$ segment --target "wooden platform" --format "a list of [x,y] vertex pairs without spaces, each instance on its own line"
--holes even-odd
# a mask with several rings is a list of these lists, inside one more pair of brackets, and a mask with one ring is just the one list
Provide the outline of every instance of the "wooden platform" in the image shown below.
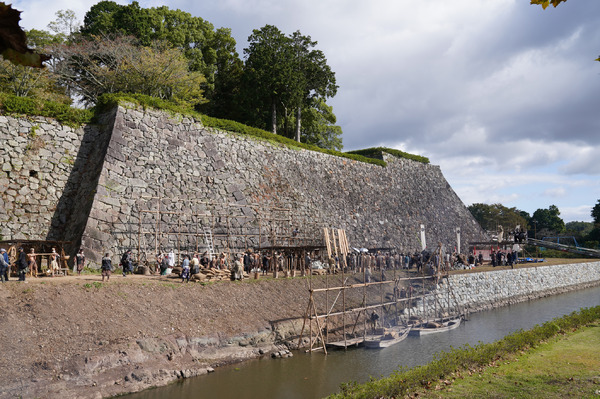
[[363,337],[357,337],[355,338],[347,338],[345,342],[344,341],[344,340],[332,342],[328,342],[326,345],[327,347],[336,348],[354,347],[358,347],[362,345],[364,341]]

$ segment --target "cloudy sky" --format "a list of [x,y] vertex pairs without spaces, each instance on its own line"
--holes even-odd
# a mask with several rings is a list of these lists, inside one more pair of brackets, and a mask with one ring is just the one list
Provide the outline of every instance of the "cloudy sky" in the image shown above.
[[[556,205],[565,221],[591,221],[590,211],[600,197],[600,62],[593,61],[600,55],[600,0],[570,0],[556,8],[543,9],[529,4],[529,0],[301,0],[173,0],[151,1],[139,0],[141,7],[165,6],[183,10],[211,22],[214,26],[231,28],[241,55],[251,31],[270,23],[288,35],[297,30],[319,42],[317,48],[324,52],[340,87],[335,98],[329,100],[343,130],[344,150],[386,146],[429,157],[432,163],[440,166],[446,178],[466,205],[474,203],[498,203],[533,213],[536,209]],[[23,11],[21,25],[25,29],[45,29],[57,10],[72,9],[82,21],[86,12],[97,0],[13,0],[13,8]]]

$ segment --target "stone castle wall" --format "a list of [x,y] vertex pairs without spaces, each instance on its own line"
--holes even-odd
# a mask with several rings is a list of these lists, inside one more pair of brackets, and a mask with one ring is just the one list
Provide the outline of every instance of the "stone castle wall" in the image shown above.
[[[0,118],[0,137],[11,143],[0,150],[3,167],[1,195],[3,238],[70,239],[84,247],[90,260],[97,262],[105,251],[116,257],[127,248],[149,252],[206,246],[201,231],[205,227],[213,231],[216,251],[280,243],[273,236],[289,235],[291,228],[297,228],[301,237],[321,238],[321,227],[345,228],[351,247],[394,248],[404,251],[418,250],[420,224],[425,224],[428,246],[433,247],[440,241],[453,248],[456,244],[455,228],[460,226],[462,243],[485,240],[484,233],[444,178],[438,166],[386,156],[387,168],[302,149],[292,149],[264,140],[204,127],[195,120],[162,112],[120,106],[105,117],[103,124],[74,130],[48,120],[29,121],[7,117]],[[24,149],[34,136],[40,138],[44,146],[34,154]],[[40,193],[35,197],[27,198],[30,191]],[[30,176],[31,171],[37,171],[37,177]],[[225,237],[227,232],[236,237]]]
[[115,113],[108,113],[102,120],[102,124],[85,126],[77,129],[62,125],[52,119],[40,117],[16,118],[8,116],[0,116],[0,159],[1,166],[0,177],[0,235],[2,240],[57,240],[78,242],[85,226],[96,188],[98,177],[102,167],[106,145],[112,132],[112,122]]

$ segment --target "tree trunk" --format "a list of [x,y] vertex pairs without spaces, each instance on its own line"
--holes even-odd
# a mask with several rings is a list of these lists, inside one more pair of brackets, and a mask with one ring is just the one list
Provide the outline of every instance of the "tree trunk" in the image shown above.
[[296,141],[299,142],[301,141],[301,108],[299,105],[297,109],[296,128],[296,132],[295,137],[296,135]]
[[276,103],[274,100],[272,103],[272,119],[271,117],[272,125],[272,133],[277,134],[277,120]]

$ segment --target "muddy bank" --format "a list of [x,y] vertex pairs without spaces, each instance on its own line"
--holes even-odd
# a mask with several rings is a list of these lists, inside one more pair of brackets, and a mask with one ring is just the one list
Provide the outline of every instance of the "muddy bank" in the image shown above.
[[[209,372],[220,365],[279,352],[297,344],[308,299],[308,282],[307,278],[246,280],[242,282],[223,282],[206,285],[195,283],[182,284],[180,280],[140,276],[114,276],[109,283],[101,283],[98,276],[29,279],[26,285],[13,280],[0,286],[0,298],[5,305],[0,310],[0,338],[4,354],[0,360],[3,377],[0,397],[98,398],[136,391]],[[362,292],[347,296],[348,304],[362,301]],[[316,288],[325,285],[325,277],[315,277],[312,281]],[[325,310],[324,296],[317,305]],[[335,278],[329,277],[329,284],[336,284]]]
[[5,305],[0,310],[0,340],[4,349],[0,364],[4,374],[0,397],[31,397],[94,398],[141,390],[151,386],[163,385],[175,379],[205,373],[220,364],[247,359],[279,349],[280,336],[275,326],[282,320],[299,318],[306,304],[306,282],[300,279],[235,283],[228,282],[204,286],[197,284],[182,284],[178,281],[134,276],[114,276],[109,283],[99,283],[99,277],[87,277],[31,279],[26,285],[13,280],[0,286],[0,298]]

